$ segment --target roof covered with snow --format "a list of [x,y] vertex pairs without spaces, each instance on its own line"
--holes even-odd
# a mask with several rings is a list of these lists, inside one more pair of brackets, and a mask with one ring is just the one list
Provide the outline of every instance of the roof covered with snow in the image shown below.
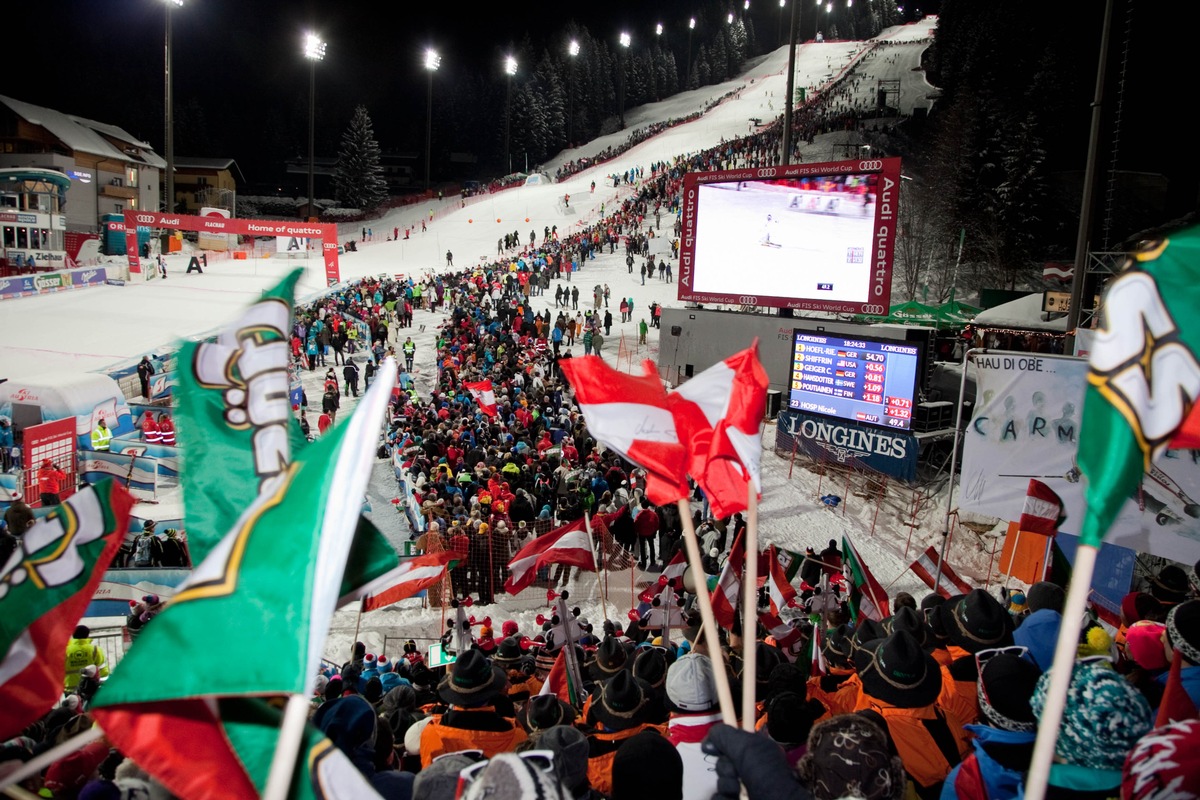
[[1065,332],[1067,328],[1067,315],[1042,312],[1042,293],[1034,293],[1023,297],[985,310],[976,315],[974,322],[979,327],[1024,329],[1057,332]]
[[[72,150],[119,161],[136,161],[163,168],[166,164],[147,144],[137,139],[119,127],[84,119],[1,95],[0,102],[16,114],[32,124],[43,127]],[[125,153],[109,142],[104,136],[109,136],[120,141],[127,142],[137,150],[136,154]]]

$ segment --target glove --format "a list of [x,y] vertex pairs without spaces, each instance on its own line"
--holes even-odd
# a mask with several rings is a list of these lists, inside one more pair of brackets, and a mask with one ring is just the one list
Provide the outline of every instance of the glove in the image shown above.
[[718,757],[715,769],[717,776],[717,797],[727,800],[738,800],[743,783],[751,800],[812,800],[812,794],[800,782],[795,772],[789,765],[779,745],[764,735],[746,732],[724,724],[718,724],[711,729],[702,745],[704,753]]

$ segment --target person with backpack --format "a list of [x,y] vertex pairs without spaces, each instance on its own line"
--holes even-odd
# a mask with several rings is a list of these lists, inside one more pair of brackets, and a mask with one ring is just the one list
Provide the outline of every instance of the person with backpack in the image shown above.
[[157,538],[154,534],[154,529],[156,524],[154,520],[145,520],[142,533],[134,539],[131,560],[131,566],[135,568],[149,568],[155,566],[156,556],[160,556],[160,547]]

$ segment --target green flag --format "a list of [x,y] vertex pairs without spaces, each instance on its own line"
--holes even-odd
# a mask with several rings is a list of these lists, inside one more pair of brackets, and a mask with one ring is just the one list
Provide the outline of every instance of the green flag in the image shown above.
[[123,539],[134,501],[131,495],[111,479],[106,479],[76,494],[24,531],[11,554],[0,566],[0,709],[0,739],[16,736],[51,709],[63,694],[66,665],[64,657],[68,641]]
[[147,626],[94,700],[92,712],[112,742],[177,794],[187,798],[237,796],[232,788],[253,782],[240,767],[214,705],[206,698],[312,693],[331,616],[339,596],[384,411],[397,373],[394,361],[388,359],[349,421],[329,431],[277,474],[262,482],[262,490],[242,511],[230,530],[186,581],[164,611]]
[[[265,486],[286,471],[290,463],[312,445],[302,436],[289,401],[290,330],[295,286],[302,272],[297,268],[244,311],[211,341],[185,343],[178,354],[177,433],[183,457],[181,483],[183,490],[189,550],[195,563],[201,563]],[[349,589],[360,586],[398,566],[398,555],[371,523],[365,520],[354,540],[351,567],[345,578]]]
[[1134,493],[1152,461],[1170,448],[1200,449],[1200,420],[1195,412],[1195,402],[1200,393],[1200,324],[1191,325],[1200,304],[1200,228],[1193,227],[1175,233],[1131,254],[1125,269],[1109,286],[1105,294],[1103,326],[1097,333],[1091,355],[1077,457],[1080,470],[1086,478],[1087,509],[1081,533],[1082,543],[1098,548],[1124,502]]

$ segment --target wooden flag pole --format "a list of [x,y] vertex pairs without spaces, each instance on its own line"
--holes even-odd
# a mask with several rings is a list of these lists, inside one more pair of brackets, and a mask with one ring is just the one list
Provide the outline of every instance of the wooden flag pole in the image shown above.
[[[604,558],[597,559],[595,548],[592,548],[593,562],[597,577],[602,604],[602,612],[604,620],[608,620],[606,584],[607,580],[607,569],[605,566],[603,578],[601,574],[601,564],[606,563]],[[584,515],[585,526],[589,543],[592,542],[593,534],[589,512],[585,510]],[[598,544],[603,557],[604,552],[603,533]]]
[[266,786],[262,796],[263,800],[287,800],[298,754],[308,716],[309,700],[304,694],[292,694],[288,698],[280,728],[280,734],[272,761]]
[[1098,548],[1081,544],[1077,550],[1071,579],[1062,615],[1062,621],[1051,670],[1045,705],[1039,721],[1038,733],[1025,787],[1025,797],[1029,800],[1044,800],[1051,766],[1077,653],[1079,634],[1078,620],[1083,619],[1094,571]]
[[744,730],[754,733],[756,720],[756,679],[758,588],[758,514],[756,488],[751,480],[748,484],[747,522],[744,547],[745,559],[742,611],[742,637],[743,649],[742,672],[742,726]]
[[696,595],[701,616],[703,632],[713,670],[723,722],[733,727],[738,727],[736,710],[720,644],[718,629],[716,624],[696,534],[687,499],[682,497],[678,502],[681,520],[684,530],[684,539],[689,566],[696,578]]

